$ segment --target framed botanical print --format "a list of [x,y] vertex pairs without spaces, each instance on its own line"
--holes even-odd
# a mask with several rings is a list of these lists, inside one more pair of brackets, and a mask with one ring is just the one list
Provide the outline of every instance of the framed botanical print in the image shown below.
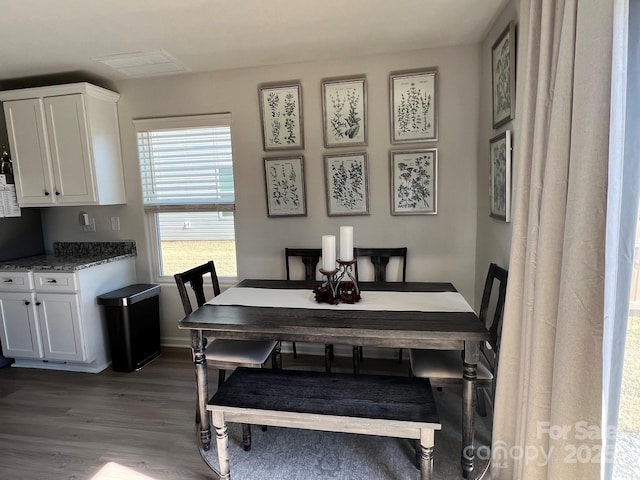
[[510,222],[511,198],[511,132],[507,129],[506,131],[494,137],[490,141],[490,216],[496,218]]
[[263,147],[265,151],[272,150],[300,149],[304,148],[301,86],[298,82],[284,85],[262,86],[259,89],[260,110],[262,125]]
[[304,160],[303,156],[290,156],[292,157],[264,158],[264,164],[267,200],[267,212],[269,217],[286,216],[304,216],[307,214],[306,209],[306,201],[304,175]]
[[400,215],[437,214],[437,148],[425,149],[390,151],[391,176],[391,215]]
[[322,94],[324,145],[328,148],[333,147],[367,145],[367,102],[366,79],[362,77],[343,79],[331,79],[322,81]]
[[391,127],[391,144],[415,142],[437,141],[437,68],[429,68],[428,69],[390,73],[390,105]]
[[515,35],[515,24],[512,20],[504,31],[500,35],[492,47],[492,107],[493,129],[497,128],[513,119],[515,107],[515,64],[516,60]]
[[366,152],[353,152],[355,153],[329,154],[324,156],[326,196],[327,204],[327,212],[329,216],[352,215],[369,215],[368,188],[368,175],[367,156]]

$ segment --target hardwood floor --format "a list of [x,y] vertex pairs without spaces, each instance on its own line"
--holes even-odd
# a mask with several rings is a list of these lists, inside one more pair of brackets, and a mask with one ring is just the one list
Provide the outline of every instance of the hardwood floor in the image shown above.
[[[194,423],[195,393],[194,371],[189,349],[164,348],[161,356],[138,372],[120,373],[108,369],[99,374],[90,374],[5,367],[0,370],[0,479],[33,480],[88,480],[107,462],[116,462],[159,480],[198,479],[216,478],[198,454],[196,432]],[[401,365],[395,361],[366,358],[361,367],[362,372],[408,374],[409,367],[406,361]],[[323,370],[324,358],[320,356],[300,356],[296,359],[284,354],[283,368],[303,368]],[[337,357],[333,371],[351,371],[351,358]],[[210,385],[214,389],[218,372],[209,369]]]

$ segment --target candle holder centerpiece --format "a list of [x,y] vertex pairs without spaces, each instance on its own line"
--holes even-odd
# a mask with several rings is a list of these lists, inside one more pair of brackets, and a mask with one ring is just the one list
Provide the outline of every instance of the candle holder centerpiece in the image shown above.
[[331,270],[325,270],[322,268],[318,269],[323,276],[323,283],[319,286],[315,287],[313,291],[315,298],[318,303],[327,303],[335,305],[341,302],[351,304],[358,302],[361,298],[359,288],[353,270],[356,260],[344,261],[337,258],[338,268]]
[[340,256],[346,260],[336,259],[336,248],[335,235],[323,235],[322,240],[322,250],[323,266],[319,270],[323,277],[322,284],[313,289],[315,300],[320,303],[327,303],[335,305],[341,302],[353,304],[361,299],[360,293],[353,270],[356,261],[353,254],[353,226],[340,226]]

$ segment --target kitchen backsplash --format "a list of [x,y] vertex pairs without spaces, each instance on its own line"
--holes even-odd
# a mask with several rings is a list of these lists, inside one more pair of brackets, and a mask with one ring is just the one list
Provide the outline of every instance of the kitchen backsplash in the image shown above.
[[54,256],[83,257],[108,255],[119,256],[119,255],[136,254],[136,245],[135,241],[121,241],[117,242],[54,242]]

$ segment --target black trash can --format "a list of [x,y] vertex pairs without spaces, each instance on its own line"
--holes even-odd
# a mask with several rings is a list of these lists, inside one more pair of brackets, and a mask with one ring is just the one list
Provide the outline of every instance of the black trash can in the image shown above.
[[108,333],[112,359],[112,370],[120,372],[132,372],[141,368],[160,354],[159,296],[161,286],[150,284],[135,284],[97,296],[98,305],[104,305],[106,312]]

